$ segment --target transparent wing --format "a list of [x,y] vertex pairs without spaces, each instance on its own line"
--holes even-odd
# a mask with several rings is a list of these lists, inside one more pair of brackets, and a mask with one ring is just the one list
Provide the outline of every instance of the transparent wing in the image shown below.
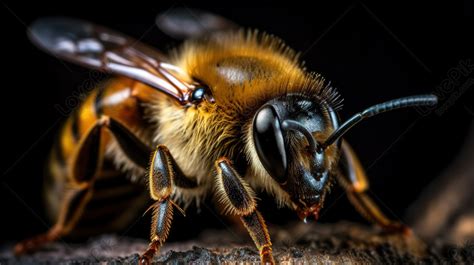
[[196,84],[190,81],[186,81],[186,76],[178,67],[168,64],[164,55],[132,38],[103,27],[84,21],[68,18],[44,18],[32,23],[29,33],[29,37],[36,45],[57,57],[90,68],[135,79],[161,91],[172,97],[182,104],[187,104],[190,95]]
[[238,28],[238,26],[233,22],[218,15],[200,10],[188,8],[175,8],[158,15],[156,19],[156,23],[159,29],[170,36],[177,39],[181,39],[201,37],[207,35],[221,31],[224,31]]

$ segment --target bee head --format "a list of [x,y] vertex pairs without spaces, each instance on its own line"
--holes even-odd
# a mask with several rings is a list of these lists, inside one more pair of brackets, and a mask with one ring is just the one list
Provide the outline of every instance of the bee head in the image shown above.
[[[317,218],[319,210],[322,206],[325,195],[329,187],[329,180],[337,153],[333,149],[323,148],[322,142],[338,125],[338,119],[332,108],[325,104],[314,100],[302,95],[290,94],[282,97],[270,100],[259,109],[253,119],[253,139],[256,151],[261,163],[267,172],[290,197],[300,217],[305,220],[307,216],[313,215]],[[339,148],[337,143],[334,147]]]
[[317,218],[329,186],[329,179],[337,163],[341,137],[357,124],[364,120],[382,113],[403,108],[421,106],[435,106],[439,99],[434,95],[419,95],[396,99],[374,105],[360,112],[355,114],[339,126],[339,121],[332,107],[323,100],[312,99],[307,96],[289,94],[283,97],[271,100],[262,106],[257,112],[253,121],[253,139],[256,151],[261,163],[267,172],[290,197],[300,217],[305,220],[307,216],[313,215]]

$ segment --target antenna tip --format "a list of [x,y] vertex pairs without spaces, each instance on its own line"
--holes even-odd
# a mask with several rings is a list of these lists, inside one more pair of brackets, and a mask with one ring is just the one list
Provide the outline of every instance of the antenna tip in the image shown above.
[[439,100],[438,101],[438,96],[434,94],[430,94],[429,97],[430,95],[430,99],[433,105],[437,105]]

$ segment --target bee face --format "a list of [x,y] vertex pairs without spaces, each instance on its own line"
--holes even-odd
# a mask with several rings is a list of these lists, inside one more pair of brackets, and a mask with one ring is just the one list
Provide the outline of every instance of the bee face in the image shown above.
[[316,215],[322,206],[324,198],[329,186],[329,181],[334,163],[334,150],[323,150],[317,139],[329,134],[337,127],[338,121],[336,116],[331,114],[329,107],[306,96],[295,94],[291,94],[271,100],[261,107],[256,114],[253,121],[253,140],[255,148],[261,163],[267,172],[289,196],[293,204],[297,206],[298,213],[303,218],[311,214]]

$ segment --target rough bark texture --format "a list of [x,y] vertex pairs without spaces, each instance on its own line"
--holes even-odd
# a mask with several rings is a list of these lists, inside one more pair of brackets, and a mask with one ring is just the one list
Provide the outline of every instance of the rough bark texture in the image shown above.
[[[381,233],[377,228],[350,223],[341,222],[336,224],[296,224],[277,231],[272,231],[274,244],[274,255],[279,264],[459,264],[474,264],[474,245],[468,245],[457,247],[437,243],[426,245],[414,236],[392,235]],[[11,253],[11,245],[4,245],[0,254],[0,264],[136,264],[138,260],[138,254],[146,248],[147,244],[146,240],[119,237],[112,234],[91,239],[88,243],[76,244],[56,243],[44,250],[32,255],[16,258]],[[259,256],[252,243],[247,241],[236,242],[234,237],[227,231],[207,231],[194,241],[166,244],[161,253],[154,261],[158,264],[235,264],[259,264]]]

